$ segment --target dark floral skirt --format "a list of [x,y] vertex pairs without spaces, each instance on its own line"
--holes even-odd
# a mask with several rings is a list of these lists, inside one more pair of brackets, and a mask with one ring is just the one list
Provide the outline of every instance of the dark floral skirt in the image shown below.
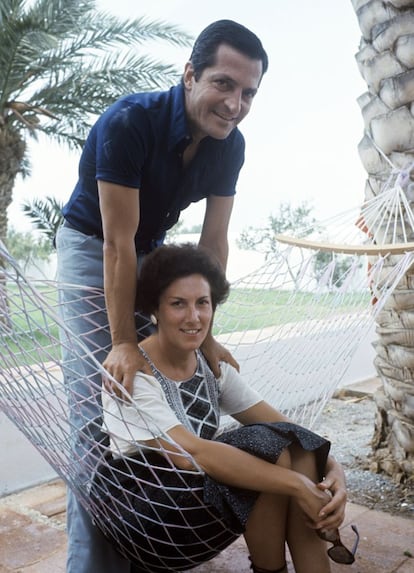
[[[142,449],[133,457],[110,459],[98,467],[91,484],[90,496],[91,508],[96,524],[126,558],[133,563],[133,573],[188,570],[214,557],[234,541],[243,532],[249,515],[260,492],[227,486],[201,473],[179,471],[165,458],[154,452]],[[328,441],[310,431],[291,423],[273,423],[248,425],[222,434],[217,440],[234,446],[274,464],[283,450],[293,443],[299,443],[306,451],[314,451],[320,480],[322,479],[330,446]]]

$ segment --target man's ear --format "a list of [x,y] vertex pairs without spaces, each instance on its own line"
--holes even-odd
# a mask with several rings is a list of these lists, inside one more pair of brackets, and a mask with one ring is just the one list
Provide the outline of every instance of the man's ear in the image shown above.
[[194,69],[192,64],[189,60],[185,65],[184,69],[183,78],[184,87],[188,90],[191,89],[193,80],[194,80]]

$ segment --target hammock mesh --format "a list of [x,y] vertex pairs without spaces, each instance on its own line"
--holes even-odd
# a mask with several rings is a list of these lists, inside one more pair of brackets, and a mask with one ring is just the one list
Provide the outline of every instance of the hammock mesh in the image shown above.
[[[136,456],[122,458],[111,464],[108,442],[101,430],[102,419],[87,414],[101,407],[101,375],[105,374],[101,361],[108,349],[99,345],[100,333],[108,335],[108,327],[101,311],[103,292],[82,286],[57,284],[53,281],[35,281],[27,278],[4,247],[0,244],[0,408],[24,434],[73,491],[101,529],[115,542],[120,552],[137,564],[142,571],[185,571],[213,557],[236,538],[237,534],[228,530],[217,515],[206,506],[201,521],[197,509],[202,505],[202,471],[180,471],[160,454],[162,446],[137,450]],[[377,313],[386,308],[388,297],[413,263],[413,252],[367,257],[361,254],[319,255],[323,250],[280,244],[278,251],[257,271],[233,283],[230,299],[215,313],[215,336],[230,349],[240,364],[241,373],[267,400],[298,423],[311,427],[340,382],[358,346],[371,329]],[[351,225],[359,234],[359,242],[378,241],[379,234],[388,240],[393,231],[383,222],[374,226],[381,210],[368,203]],[[71,319],[61,320],[63,304],[71,305],[72,312],[79,300],[88,302],[89,311],[83,315],[85,327],[81,337],[71,330]],[[134,487],[134,503],[125,493],[132,483]],[[99,479],[90,480],[99,464],[101,468]],[[401,216],[397,234],[393,241],[401,241]],[[389,219],[390,199],[386,197],[380,205],[386,204]],[[62,363],[62,347],[71,358]],[[361,219],[370,229],[361,231]],[[339,226],[335,222],[335,238],[339,237]],[[223,418],[223,428],[230,424],[230,420]],[[78,391],[80,379],[85,393]],[[329,238],[325,226],[322,237]],[[79,421],[84,429],[78,434]],[[66,298],[59,296],[64,289]]]

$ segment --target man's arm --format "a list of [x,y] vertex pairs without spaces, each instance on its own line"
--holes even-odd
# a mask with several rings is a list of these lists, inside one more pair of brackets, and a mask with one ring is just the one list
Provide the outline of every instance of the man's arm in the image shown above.
[[225,197],[210,195],[206,201],[206,209],[199,245],[211,251],[221,264],[224,271],[226,270],[227,266],[228,253],[229,249],[228,244],[228,229],[234,201],[234,196]]
[[104,239],[103,250],[104,272],[104,290],[112,341],[112,348],[103,365],[113,377],[124,386],[127,391],[131,393],[133,381],[136,372],[144,366],[144,361],[137,347],[137,338],[134,315],[137,275],[137,260],[134,239],[140,221],[139,198],[139,190],[102,181],[98,181],[98,187]]
[[[224,271],[226,270],[229,249],[228,244],[228,228],[234,201],[233,196],[227,197],[216,196],[212,195],[207,198],[206,210],[199,245],[208,250],[215,256],[221,265]],[[239,370],[239,365],[230,352],[215,340],[210,332],[203,343],[201,349],[207,360],[215,376],[219,378],[220,374],[219,361],[227,362]]]

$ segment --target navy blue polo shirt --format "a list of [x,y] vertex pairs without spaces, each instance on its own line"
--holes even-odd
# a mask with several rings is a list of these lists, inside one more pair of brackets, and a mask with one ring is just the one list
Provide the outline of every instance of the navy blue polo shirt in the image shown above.
[[176,223],[182,210],[192,203],[212,195],[225,196],[234,196],[239,173],[244,161],[245,139],[236,127],[224,141],[207,137],[202,140],[195,156],[185,170],[182,165],[182,153],[191,140],[184,107],[184,91],[181,84],[166,91],[131,94],[118,100],[103,113],[92,128],[84,147],[79,164],[79,178],[71,197],[63,209],[64,218],[74,227],[85,234],[103,237],[98,195],[97,180],[103,180],[140,190],[140,221],[135,240],[137,251],[148,252],[163,242],[166,231]]

